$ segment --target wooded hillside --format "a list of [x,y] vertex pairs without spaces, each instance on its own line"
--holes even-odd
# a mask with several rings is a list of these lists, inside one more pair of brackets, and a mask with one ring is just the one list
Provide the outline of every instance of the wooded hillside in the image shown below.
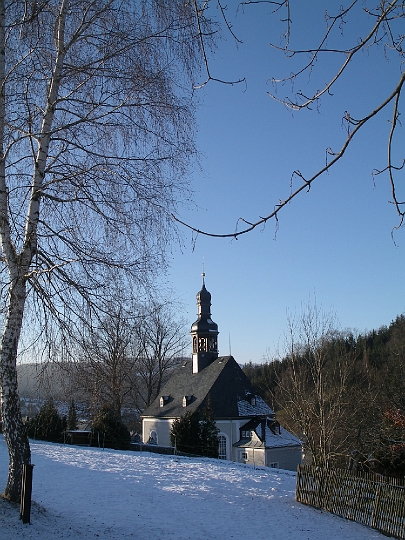
[[292,340],[284,357],[272,359],[262,364],[249,363],[244,366],[244,371],[262,396],[274,409],[281,423],[302,437],[306,444],[306,451],[317,465],[337,465],[347,468],[373,469],[381,473],[404,476],[405,469],[405,315],[400,315],[389,325],[362,335],[355,335],[350,332],[333,331],[330,327],[319,335],[310,335],[308,320],[300,342]]

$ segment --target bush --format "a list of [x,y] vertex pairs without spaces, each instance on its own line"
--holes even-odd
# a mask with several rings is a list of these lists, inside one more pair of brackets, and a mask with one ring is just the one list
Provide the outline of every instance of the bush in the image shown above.
[[95,438],[99,441],[99,445],[104,447],[116,449],[129,449],[130,445],[130,434],[120,417],[118,416],[110,405],[106,404],[101,406],[94,419],[92,427]]

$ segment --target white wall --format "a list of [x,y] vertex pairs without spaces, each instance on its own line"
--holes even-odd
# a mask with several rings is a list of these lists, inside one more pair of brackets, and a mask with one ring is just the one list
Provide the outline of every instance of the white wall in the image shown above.
[[[263,449],[241,448],[234,448],[233,444],[239,440],[240,427],[246,423],[246,420],[217,420],[216,424],[219,430],[219,434],[225,436],[226,440],[227,460],[238,462],[246,462],[241,456],[241,452],[246,452],[248,456],[247,464],[261,466],[271,466],[272,462],[278,464],[278,468],[295,471],[297,470],[297,466],[302,462],[302,449],[299,447],[290,447],[266,449],[265,454]],[[142,423],[142,442],[147,443],[149,439],[151,431],[156,431],[157,435],[157,445],[171,447],[170,440],[170,431],[174,419],[151,419],[145,418]]]
[[287,470],[296,471],[298,466],[302,461],[302,451],[301,447],[286,447],[282,448],[278,448],[266,449],[266,466],[270,467],[272,463],[278,463],[278,468]]
[[149,439],[151,431],[156,431],[157,435],[158,435],[157,444],[161,446],[171,446],[170,441],[170,434],[171,428],[173,421],[172,419],[152,419],[144,418],[142,422],[142,439],[143,443],[147,443]]

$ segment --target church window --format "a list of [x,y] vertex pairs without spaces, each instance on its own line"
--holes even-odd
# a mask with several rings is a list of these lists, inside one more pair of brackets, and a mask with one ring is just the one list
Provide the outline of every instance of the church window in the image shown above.
[[223,435],[219,435],[218,438],[218,458],[221,459],[225,459],[227,458],[226,445],[226,437]]
[[153,444],[157,445],[158,440],[158,436],[156,431],[154,430],[153,429],[150,433],[150,438],[149,436],[148,444]]

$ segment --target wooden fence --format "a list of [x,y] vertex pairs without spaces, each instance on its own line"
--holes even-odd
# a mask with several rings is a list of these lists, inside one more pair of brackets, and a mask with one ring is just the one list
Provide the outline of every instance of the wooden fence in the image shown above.
[[342,470],[322,469],[306,465],[299,465],[298,470],[296,492],[296,501],[325,510],[342,517],[365,525],[375,529],[387,535],[401,539],[405,539],[405,488],[402,481],[366,473],[360,474]]

